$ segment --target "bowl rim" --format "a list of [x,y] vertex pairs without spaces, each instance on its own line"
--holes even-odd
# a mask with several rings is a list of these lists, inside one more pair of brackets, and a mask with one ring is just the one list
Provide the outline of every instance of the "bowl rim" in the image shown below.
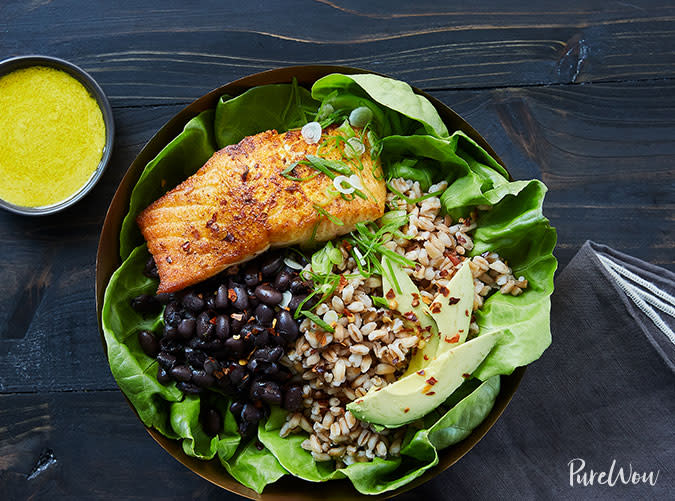
[[57,213],[73,205],[89,193],[101,178],[109,163],[112,155],[115,133],[115,128],[113,112],[107,97],[101,87],[91,75],[78,66],[68,61],[56,57],[36,54],[11,57],[0,61],[0,78],[20,69],[36,66],[46,66],[66,72],[82,84],[95,99],[102,114],[105,128],[105,142],[100,160],[95,170],[84,184],[74,193],[65,199],[50,205],[33,207],[16,205],[0,198],[0,208],[16,214],[31,216],[42,216]]
[[[96,299],[98,326],[106,360],[108,360],[107,346],[103,332],[101,316],[105,291],[111,275],[121,264],[119,253],[119,234],[122,221],[128,209],[131,192],[147,163],[155,157],[183,128],[186,123],[203,111],[213,108],[222,95],[236,96],[256,85],[287,83],[300,74],[312,76],[315,80],[331,73],[342,73],[346,74],[365,73],[387,76],[373,71],[354,67],[330,65],[299,65],[282,67],[251,74],[218,87],[203,95],[186,106],[166,122],[146,143],[128,168],[117,189],[108,209],[102,228],[96,259]],[[174,458],[196,474],[213,484],[249,499],[268,500],[307,500],[316,499],[316,488],[313,483],[288,475],[267,486],[261,495],[235,480],[220,463],[217,458],[207,461],[196,459],[185,454],[179,441],[166,438],[157,431],[144,425],[134,407],[124,393],[120,391],[130,408],[153,439]],[[446,470],[460,459],[479,442],[497,421],[511,400],[525,373],[527,367],[518,367],[509,375],[501,376],[500,392],[493,408],[484,421],[464,440],[439,452],[439,463],[411,482],[394,490],[376,495],[365,495],[358,492],[347,478],[331,481],[331,489],[323,490],[321,496],[328,500],[363,499],[387,499],[417,487]],[[449,117],[456,126],[453,130],[461,130],[476,141],[506,169],[503,162],[483,137],[450,107],[416,87],[411,86],[414,92],[427,98],[435,107],[446,124]]]

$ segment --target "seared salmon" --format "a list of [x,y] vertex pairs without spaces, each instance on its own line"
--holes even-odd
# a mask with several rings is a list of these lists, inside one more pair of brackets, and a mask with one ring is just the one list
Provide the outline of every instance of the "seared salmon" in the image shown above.
[[312,154],[330,160],[345,160],[345,142],[325,139],[339,135],[334,126],[324,130],[320,143],[331,143],[333,147],[322,146],[317,154],[318,144],[307,144],[298,129],[280,134],[273,130],[247,137],[237,144],[220,149],[193,175],[150,205],[136,219],[157,265],[160,278],[158,293],[174,292],[213,276],[230,266],[249,260],[271,247],[286,246],[308,242],[312,239],[324,241],[352,231],[356,223],[375,220],[384,214],[386,188],[379,160],[372,161],[368,143],[359,161],[349,159],[351,163],[346,163],[361,180],[363,197],[350,194],[345,198],[336,189],[330,176],[303,163],[290,167]]

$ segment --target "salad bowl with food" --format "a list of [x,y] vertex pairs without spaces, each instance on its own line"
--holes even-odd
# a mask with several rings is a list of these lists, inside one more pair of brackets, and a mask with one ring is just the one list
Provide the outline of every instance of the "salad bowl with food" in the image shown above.
[[456,461],[484,435],[508,403],[527,364],[537,359],[550,343],[549,297],[553,289],[555,231],[541,212],[546,187],[538,180],[513,181],[484,140],[451,110],[403,82],[350,68],[294,67],[257,74],[211,92],[172,119],[145,147],[126,175],[111,204],[101,236],[97,266],[97,303],[103,339],[112,374],[140,419],[159,443],[180,461],[210,481],[246,496],[312,498],[312,482],[331,482],[327,497],[389,496],[418,484]]

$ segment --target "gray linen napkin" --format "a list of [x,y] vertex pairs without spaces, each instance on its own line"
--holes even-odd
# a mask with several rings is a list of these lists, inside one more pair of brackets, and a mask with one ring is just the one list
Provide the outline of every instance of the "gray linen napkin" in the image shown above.
[[[552,297],[551,323],[553,343],[540,360],[530,366],[516,395],[502,417],[484,439],[458,463],[432,481],[401,496],[400,500],[439,499],[675,499],[675,347],[669,338],[673,332],[673,296],[675,292],[675,274],[592,242],[587,242],[556,279],[556,289]],[[638,484],[624,484],[622,479],[634,480],[638,477]],[[591,469],[596,475],[590,486]]]

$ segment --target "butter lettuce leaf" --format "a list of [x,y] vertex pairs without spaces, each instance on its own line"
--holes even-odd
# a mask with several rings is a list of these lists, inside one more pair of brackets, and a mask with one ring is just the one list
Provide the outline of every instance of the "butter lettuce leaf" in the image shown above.
[[258,445],[255,437],[238,449],[234,455],[226,459],[219,455],[219,458],[227,470],[237,481],[259,493],[262,492],[265,486],[276,481],[287,473],[272,453],[266,447]]
[[238,143],[244,137],[272,129],[282,132],[302,126],[312,120],[318,109],[320,103],[312,99],[309,91],[295,83],[289,84],[278,84],[261,86],[252,88],[238,96],[233,98],[226,96],[221,97],[216,107],[214,129],[216,141],[219,148]]

